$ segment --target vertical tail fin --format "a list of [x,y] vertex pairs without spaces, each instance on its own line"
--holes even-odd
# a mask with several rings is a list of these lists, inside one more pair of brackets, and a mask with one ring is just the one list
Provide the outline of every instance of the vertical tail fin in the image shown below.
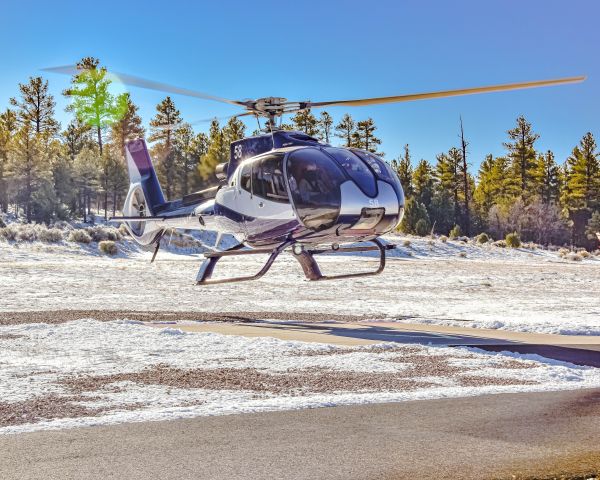
[[145,141],[142,139],[131,141],[126,143],[126,152],[127,162],[130,180],[130,186],[136,185],[140,185],[145,197],[149,211],[147,215],[153,215],[157,206],[165,203],[165,199],[150,157]]
[[[129,191],[123,209],[124,216],[132,217],[146,217],[156,215],[158,207],[166,202],[144,140],[140,139],[126,143],[126,154],[130,183]],[[142,245],[148,245],[157,241],[162,233],[162,227],[151,221],[133,221],[125,221],[126,227],[133,238]]]

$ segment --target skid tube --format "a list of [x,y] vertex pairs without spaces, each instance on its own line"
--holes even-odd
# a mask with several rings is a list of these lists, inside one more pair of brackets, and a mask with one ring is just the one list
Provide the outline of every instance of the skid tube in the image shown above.
[[[206,257],[199,270],[196,279],[198,285],[208,285],[230,283],[260,279],[269,270],[276,259],[285,249],[291,246],[293,255],[300,264],[307,279],[311,281],[330,280],[376,275],[384,271],[386,260],[386,251],[396,247],[392,244],[383,244],[377,239],[371,240],[372,246],[336,247],[317,249],[308,249],[292,240],[287,241],[272,249],[239,250],[244,246],[240,244],[222,252],[205,253]],[[373,271],[327,276],[322,274],[318,264],[314,258],[316,254],[362,252],[367,251],[379,251],[379,267]],[[258,254],[264,254],[270,253],[269,258],[259,272],[253,275],[218,279],[212,279],[211,277],[217,262],[222,258],[228,256],[236,256]]]

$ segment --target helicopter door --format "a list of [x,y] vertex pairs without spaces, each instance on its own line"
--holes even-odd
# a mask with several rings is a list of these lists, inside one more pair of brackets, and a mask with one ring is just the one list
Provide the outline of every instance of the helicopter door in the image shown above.
[[283,169],[283,154],[271,154],[257,159],[242,168],[240,179],[240,201],[244,203],[243,209],[247,232],[250,237],[266,233],[295,219],[295,215],[289,200]]

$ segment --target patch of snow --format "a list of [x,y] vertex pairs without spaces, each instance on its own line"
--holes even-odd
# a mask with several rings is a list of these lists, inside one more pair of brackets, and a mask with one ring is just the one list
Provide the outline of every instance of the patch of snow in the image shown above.
[[[180,251],[160,250],[155,264],[148,263],[152,254],[133,245],[117,259],[101,255],[94,249],[71,244],[51,246],[30,244],[12,245],[0,241],[0,307],[3,311],[78,309],[96,308],[141,310],[239,312],[308,312],[326,314],[368,315],[372,319],[573,335],[600,335],[600,260],[592,258],[573,263],[560,258],[556,251],[512,249],[454,241],[443,242],[416,237],[400,237],[393,235],[384,238],[398,247],[390,252],[386,268],[382,275],[327,282],[307,282],[297,262],[287,253],[281,256],[266,275],[259,280],[231,285],[196,286],[194,281],[197,270],[203,258],[201,254],[182,255]],[[325,274],[343,273],[376,269],[377,262],[373,254],[336,256],[323,254],[317,258]],[[234,258],[224,258],[216,266],[215,277],[256,273],[266,259],[261,254]],[[458,257],[464,251],[466,258]]]
[[[0,340],[0,401],[12,403],[47,395],[71,395],[59,381],[69,378],[136,372],[159,364],[181,369],[252,368],[263,372],[281,374],[289,370],[323,368],[341,372],[370,373],[388,373],[405,372],[408,366],[390,344],[381,344],[383,348],[359,347],[343,354],[326,355],[341,348],[332,345],[287,341],[266,337],[227,336],[214,333],[186,333],[171,327],[161,329],[126,321],[101,322],[89,319],[54,325],[43,324],[1,326],[0,333],[14,335]],[[490,353],[471,348],[432,347],[412,345],[418,355],[446,357],[451,364],[467,369],[463,374],[536,382],[530,385],[461,386],[445,375],[424,377],[433,385],[412,390],[364,392],[349,391],[292,395],[241,390],[213,390],[171,387],[162,385],[143,385],[127,381],[110,384],[112,388],[85,393],[79,403],[89,407],[105,407],[111,409],[94,417],[52,418],[37,423],[0,427],[0,434],[135,421],[162,420],[198,416],[306,408],[339,405],[452,397],[506,392],[539,391],[594,387],[600,387],[600,369],[577,366],[536,356],[521,356],[507,352]],[[503,368],[504,362],[516,360],[528,368]]]

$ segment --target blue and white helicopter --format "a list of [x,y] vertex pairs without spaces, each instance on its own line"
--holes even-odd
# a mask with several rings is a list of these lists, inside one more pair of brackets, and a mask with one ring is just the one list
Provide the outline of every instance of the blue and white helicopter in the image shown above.
[[[400,222],[404,213],[405,197],[397,174],[385,161],[372,153],[360,149],[333,147],[301,132],[280,130],[276,125],[282,115],[308,109],[332,106],[361,106],[529,88],[580,82],[586,77],[576,77],[367,99],[314,102],[310,101],[290,102],[285,98],[271,97],[255,100],[235,101],[117,73],[120,82],[133,86],[227,103],[243,108],[245,112],[233,116],[253,116],[267,119],[265,133],[230,143],[230,161],[215,167],[219,185],[172,201],[165,199],[144,140],[128,142],[126,149],[130,186],[121,217],[113,219],[124,222],[132,237],[141,245],[155,245],[154,260],[162,237],[170,229],[204,229],[232,235],[238,242],[234,247],[218,251],[207,252],[196,279],[198,284],[225,283],[257,279],[264,275],[282,252],[288,248],[300,264],[308,281],[336,279],[378,274],[385,268],[386,250],[395,247],[380,241],[378,237],[393,230]],[[323,275],[314,257],[318,254],[366,251],[379,251],[379,267],[373,271],[330,276]],[[223,257],[250,254],[269,254],[268,259],[260,271],[254,275],[231,278],[211,278],[217,262]],[[72,74],[80,72],[74,66],[47,69],[55,72]]]

